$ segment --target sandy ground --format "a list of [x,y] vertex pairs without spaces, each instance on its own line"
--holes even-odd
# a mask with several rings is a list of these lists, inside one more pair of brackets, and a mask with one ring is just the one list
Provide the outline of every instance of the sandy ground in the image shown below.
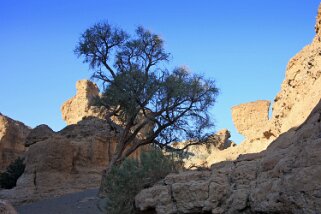
[[55,198],[42,200],[34,203],[18,206],[16,208],[19,214],[95,214],[99,214],[103,213],[98,207],[97,205],[100,201],[97,195],[98,189],[89,189],[91,190],[86,190],[82,192],[74,193]]

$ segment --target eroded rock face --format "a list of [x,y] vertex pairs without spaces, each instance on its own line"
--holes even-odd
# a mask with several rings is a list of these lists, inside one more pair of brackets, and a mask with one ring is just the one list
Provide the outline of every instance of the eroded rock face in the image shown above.
[[24,144],[25,140],[31,129],[22,123],[5,116],[0,113],[0,171],[5,170],[8,165],[19,157],[22,156],[25,151],[25,147]]
[[154,209],[158,214],[181,213],[282,213],[318,213],[321,209],[321,140],[320,136],[321,130],[321,101],[304,124],[283,134],[269,146],[267,150],[260,153],[241,155],[237,160],[223,162],[212,165],[211,171],[198,171],[184,172],[167,176],[163,182],[151,188],[141,191],[135,198],[137,208],[142,211]]
[[[186,150],[189,154],[188,158],[184,161],[184,167],[186,168],[201,167],[207,167],[211,165],[212,163],[210,157],[214,156],[217,157],[223,150],[237,146],[234,142],[229,139],[231,137],[230,133],[227,129],[223,129],[212,135],[208,137],[207,141],[205,144],[189,146]],[[183,142],[180,142],[178,143],[173,144],[174,147],[178,148],[182,148],[187,144]]]
[[[317,15],[316,34],[312,44],[306,47],[290,60],[287,68],[286,77],[275,100],[272,118],[268,121],[264,120],[267,125],[265,130],[256,132],[254,127],[253,136],[250,127],[262,120],[251,122],[249,128],[238,125],[239,132],[244,133],[247,138],[241,145],[220,151],[225,155],[234,153],[232,161],[224,161],[212,165],[210,172],[206,171],[185,172],[174,175],[174,179],[170,179],[173,175],[169,175],[161,184],[142,191],[136,196],[136,206],[140,211],[154,210],[158,213],[312,213],[318,213],[321,209],[321,101],[321,34],[320,30],[321,6]],[[237,120],[237,124],[246,124],[249,119]],[[156,191],[161,192],[162,198],[158,198]],[[252,147],[253,154],[245,154],[250,152]],[[271,139],[278,138],[270,144]],[[174,182],[165,182],[169,180]]]
[[40,125],[31,130],[27,137],[25,142],[25,146],[28,147],[38,142],[43,141],[51,137],[54,133],[54,131],[47,125],[43,124],[41,125]]
[[[58,132],[43,136],[35,134],[37,142],[30,145],[28,150],[25,155],[25,162],[26,166],[25,171],[22,176],[18,179],[16,188],[9,190],[2,190],[0,193],[0,198],[7,199],[14,203],[29,202],[44,198],[78,191],[90,188],[98,188],[100,184],[102,173],[108,164],[119,140],[118,138],[121,128],[117,129],[117,125],[110,126],[106,121],[91,117],[83,120],[75,124],[70,125]],[[137,150],[131,157],[138,158],[141,150]],[[50,130],[46,127],[45,130]]]
[[[240,133],[250,140],[256,138],[260,138],[263,134],[267,137],[271,136],[276,137],[294,127],[298,126],[304,122],[310,114],[312,110],[318,103],[321,98],[321,46],[320,37],[321,33],[319,29],[321,21],[320,18],[321,11],[319,8],[316,24],[316,35],[311,44],[305,47],[288,62],[285,78],[281,86],[281,90],[274,99],[272,114],[272,118],[267,122],[267,108],[268,102],[266,102],[263,113],[259,108],[253,110],[253,114],[246,118],[248,112],[236,112],[234,107],[232,110],[234,123]],[[260,127],[259,132],[255,127],[251,126],[255,123]],[[258,119],[254,119],[254,123],[251,117],[254,114]],[[243,124],[242,121],[249,121]],[[266,127],[264,131],[264,123]]]
[[247,139],[263,138],[263,130],[265,130],[269,122],[269,113],[270,101],[264,100],[259,100],[259,101],[242,104],[233,107],[232,110],[232,118],[235,126],[240,134],[241,134]]
[[[95,106],[96,99],[100,96],[98,88],[96,84],[88,80],[79,80],[76,84],[77,92],[75,96],[64,103],[61,108],[62,116],[68,125],[72,124],[76,124],[80,121],[87,117],[95,117],[99,119],[105,120],[109,112],[105,107],[101,106]],[[155,125],[151,122],[139,131],[139,136],[143,138],[149,135],[152,131]],[[122,126],[122,122],[116,116],[112,116],[110,119],[115,123]],[[144,117],[142,113],[138,119],[136,127],[139,126]]]
[[242,104],[232,108],[232,117],[238,132],[245,136],[245,140],[238,146],[224,150],[218,154],[212,155],[207,159],[211,163],[215,163],[219,161],[230,160],[236,159],[239,155],[243,154],[263,151],[274,140],[279,136],[292,128],[297,127],[305,121],[312,110],[317,104],[321,98],[321,45],[320,18],[321,11],[319,8],[316,25],[316,35],[311,44],[305,47],[288,62],[285,78],[281,86],[281,90],[277,95],[274,100],[271,119],[268,118],[270,101],[259,101]]
[[61,108],[62,116],[68,125],[75,124],[80,121],[87,116],[93,116],[98,118],[103,119],[106,114],[106,109],[98,107],[94,107],[95,98],[99,96],[99,90],[96,84],[88,80],[81,80],[76,82],[76,86],[77,92],[75,96],[64,103]]

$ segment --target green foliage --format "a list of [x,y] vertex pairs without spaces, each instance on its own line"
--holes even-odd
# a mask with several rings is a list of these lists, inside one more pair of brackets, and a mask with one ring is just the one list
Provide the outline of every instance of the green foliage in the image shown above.
[[[171,71],[165,67],[171,56],[164,50],[164,42],[160,36],[142,27],[138,27],[134,35],[130,35],[124,31],[105,22],[101,22],[94,25],[86,30],[81,36],[75,50],[76,55],[83,58],[84,62],[88,63],[93,72],[92,77],[103,82],[104,90],[100,104],[114,111],[110,116],[116,115],[130,132],[124,132],[124,147],[131,142],[145,125],[154,123],[154,135],[142,142],[143,145],[154,143],[155,138],[159,144],[168,145],[172,142],[177,142],[189,139],[198,139],[203,138],[207,131],[212,125],[209,115],[209,108],[214,105],[218,91],[214,81],[207,79],[200,75],[191,73],[186,67],[177,67]],[[136,126],[138,120],[147,122],[140,126]],[[145,118],[141,117],[143,112]],[[124,148],[118,151],[125,151]]]
[[17,159],[7,167],[6,171],[0,174],[0,186],[1,188],[10,189],[16,186],[16,183],[19,177],[23,174],[25,167],[24,162],[23,164],[24,159],[20,158]]
[[134,197],[138,194],[140,190],[151,186],[157,182],[162,179],[168,174],[172,172],[176,172],[180,166],[179,164],[169,157],[164,155],[160,150],[154,150],[156,151],[145,152],[141,154],[140,161],[134,159],[128,158],[119,166],[114,166],[111,171],[107,178],[105,183],[107,190],[107,205],[106,209],[108,214],[126,214],[135,213],[134,206]]

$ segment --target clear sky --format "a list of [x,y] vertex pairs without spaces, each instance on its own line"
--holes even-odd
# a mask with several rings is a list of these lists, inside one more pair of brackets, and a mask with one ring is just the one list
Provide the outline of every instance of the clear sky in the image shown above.
[[37,0],[0,0],[0,112],[33,127],[40,124],[47,124],[55,130],[59,130],[65,126],[61,116],[60,108],[63,102],[75,95],[75,84],[77,80],[91,77],[87,66],[73,54],[73,50],[82,32],[97,21],[106,20],[132,33],[137,26],[141,25],[162,36],[166,43],[166,49],[174,56],[169,66],[186,65],[193,71],[215,79],[221,92],[215,105],[211,112],[216,124],[214,132],[225,127],[232,131],[232,139],[239,143],[242,139],[233,126],[230,107],[238,104],[263,99],[273,100],[279,89],[285,73],[286,64],[290,58],[307,44],[311,42],[314,35],[315,18],[319,2],[315,0],[207,0],[192,1],[174,0],[153,1],[147,0]]

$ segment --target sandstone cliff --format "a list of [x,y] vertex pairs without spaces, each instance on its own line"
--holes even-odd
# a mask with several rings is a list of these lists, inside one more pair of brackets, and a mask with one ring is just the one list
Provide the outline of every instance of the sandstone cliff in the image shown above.
[[[53,132],[49,127],[42,125],[37,127],[31,131],[27,142],[29,146],[28,150],[25,154],[25,162],[26,166],[25,171],[22,176],[18,179],[17,186],[11,190],[2,190],[0,193],[0,198],[9,200],[14,203],[29,202],[43,198],[55,196],[90,188],[98,188],[101,180],[102,172],[106,167],[112,156],[111,155],[115,150],[119,135],[122,129],[116,125],[111,126],[103,120],[93,117],[89,117],[75,124],[70,125],[58,132]],[[137,159],[142,149],[138,149],[132,156]]]
[[[320,76],[321,66],[321,34],[320,30],[321,16],[321,6],[317,15],[316,36],[311,44],[306,47],[290,60],[286,73],[286,77],[276,98],[273,107],[272,119],[267,120],[268,102],[261,102],[251,103],[233,108],[234,113],[233,118],[239,131],[245,135],[247,139],[239,146],[226,149],[221,152],[234,152],[233,159],[238,158],[233,161],[224,161],[220,163],[213,164],[209,171],[192,171],[169,175],[165,178],[163,182],[139,193],[136,197],[136,205],[139,210],[160,213],[290,213],[318,213],[321,209],[321,135],[321,80]],[[252,151],[257,152],[263,149],[268,146],[266,150],[258,153],[239,155],[254,147]],[[249,117],[243,118],[239,115],[246,115],[251,112]]]
[[136,205],[141,210],[153,210],[159,213],[239,213],[318,213],[321,209],[320,185],[321,183],[321,140],[320,136],[321,130],[321,102],[320,102],[305,123],[297,128],[293,128],[280,136],[277,140],[272,143],[267,150],[256,154],[248,154],[240,156],[237,160],[223,162],[212,165],[211,170],[207,171],[192,171],[168,175],[163,182],[151,188],[144,190],[136,196]]
[[211,164],[226,160],[235,160],[239,155],[249,153],[264,151],[270,143],[283,133],[292,128],[297,127],[305,121],[312,110],[317,104],[321,98],[321,41],[321,34],[320,27],[321,11],[319,10],[317,18],[316,28],[316,35],[311,44],[305,47],[289,61],[286,70],[285,78],[281,86],[281,91],[275,96],[270,119],[269,114],[270,101],[262,100],[237,105],[232,108],[232,116],[234,124],[240,134],[246,138],[243,142],[235,147],[228,148],[218,153],[214,153],[206,158],[207,163]]
[[15,160],[20,156],[22,156],[25,151],[25,148],[24,143],[26,138],[30,131],[30,128],[25,125],[22,123],[5,116],[0,113],[0,171],[5,170],[8,165]]

